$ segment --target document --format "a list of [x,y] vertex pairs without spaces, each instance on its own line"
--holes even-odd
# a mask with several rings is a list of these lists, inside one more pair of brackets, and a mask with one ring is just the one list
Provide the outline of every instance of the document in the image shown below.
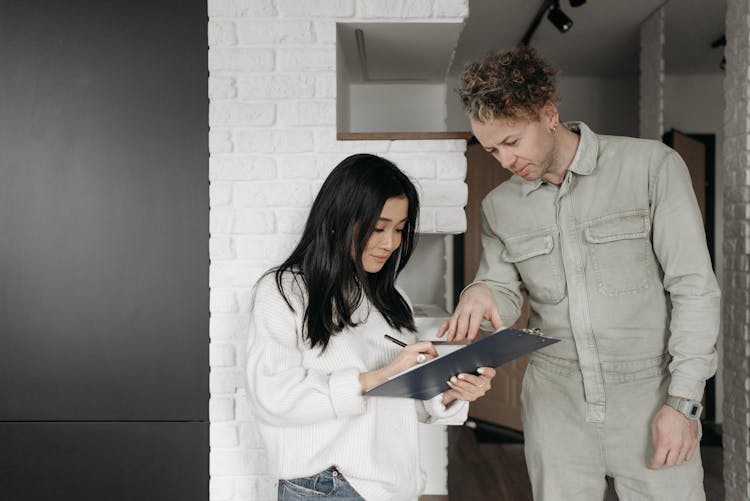
[[488,336],[472,343],[413,367],[408,370],[394,376],[384,383],[365,392],[364,396],[375,396],[398,397],[426,400],[450,389],[447,382],[451,377],[463,373],[477,374],[476,370],[481,367],[496,367],[521,356],[559,341],[559,339],[547,337],[537,330],[502,328]]

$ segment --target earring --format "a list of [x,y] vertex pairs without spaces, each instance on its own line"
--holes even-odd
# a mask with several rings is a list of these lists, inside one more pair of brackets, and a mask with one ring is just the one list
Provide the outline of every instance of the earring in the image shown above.
[[549,130],[551,135],[555,135],[557,126],[557,124],[554,124],[550,126]]

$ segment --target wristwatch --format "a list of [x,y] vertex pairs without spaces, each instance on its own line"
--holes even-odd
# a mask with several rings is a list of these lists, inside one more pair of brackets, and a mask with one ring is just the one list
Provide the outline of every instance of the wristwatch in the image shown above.
[[699,401],[672,396],[668,395],[665,402],[665,404],[673,408],[691,420],[699,420],[703,409],[702,405]]

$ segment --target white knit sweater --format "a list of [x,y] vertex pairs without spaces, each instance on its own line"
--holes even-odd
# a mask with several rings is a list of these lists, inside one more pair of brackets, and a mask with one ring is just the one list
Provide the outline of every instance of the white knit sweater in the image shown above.
[[295,311],[291,312],[278,290],[273,275],[265,275],[256,286],[251,315],[247,359],[249,399],[266,447],[270,473],[278,478],[289,479],[313,475],[334,465],[367,501],[415,500],[424,487],[424,476],[419,466],[417,421],[439,424],[462,424],[468,411],[468,402],[455,401],[447,409],[440,402],[440,396],[425,402],[399,398],[363,398],[358,374],[386,366],[401,349],[383,337],[388,334],[410,343],[416,342],[414,333],[393,330],[376,309],[365,303],[356,310],[354,317],[360,324],[331,336],[327,350],[311,349],[301,336],[304,307],[304,294],[288,273],[284,281],[284,287]]

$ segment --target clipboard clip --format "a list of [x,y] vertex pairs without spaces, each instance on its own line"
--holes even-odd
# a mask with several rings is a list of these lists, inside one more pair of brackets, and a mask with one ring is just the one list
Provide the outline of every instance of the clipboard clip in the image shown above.
[[526,328],[528,329],[521,329],[525,332],[532,335],[543,337],[545,337],[545,334],[538,328],[530,329]]

